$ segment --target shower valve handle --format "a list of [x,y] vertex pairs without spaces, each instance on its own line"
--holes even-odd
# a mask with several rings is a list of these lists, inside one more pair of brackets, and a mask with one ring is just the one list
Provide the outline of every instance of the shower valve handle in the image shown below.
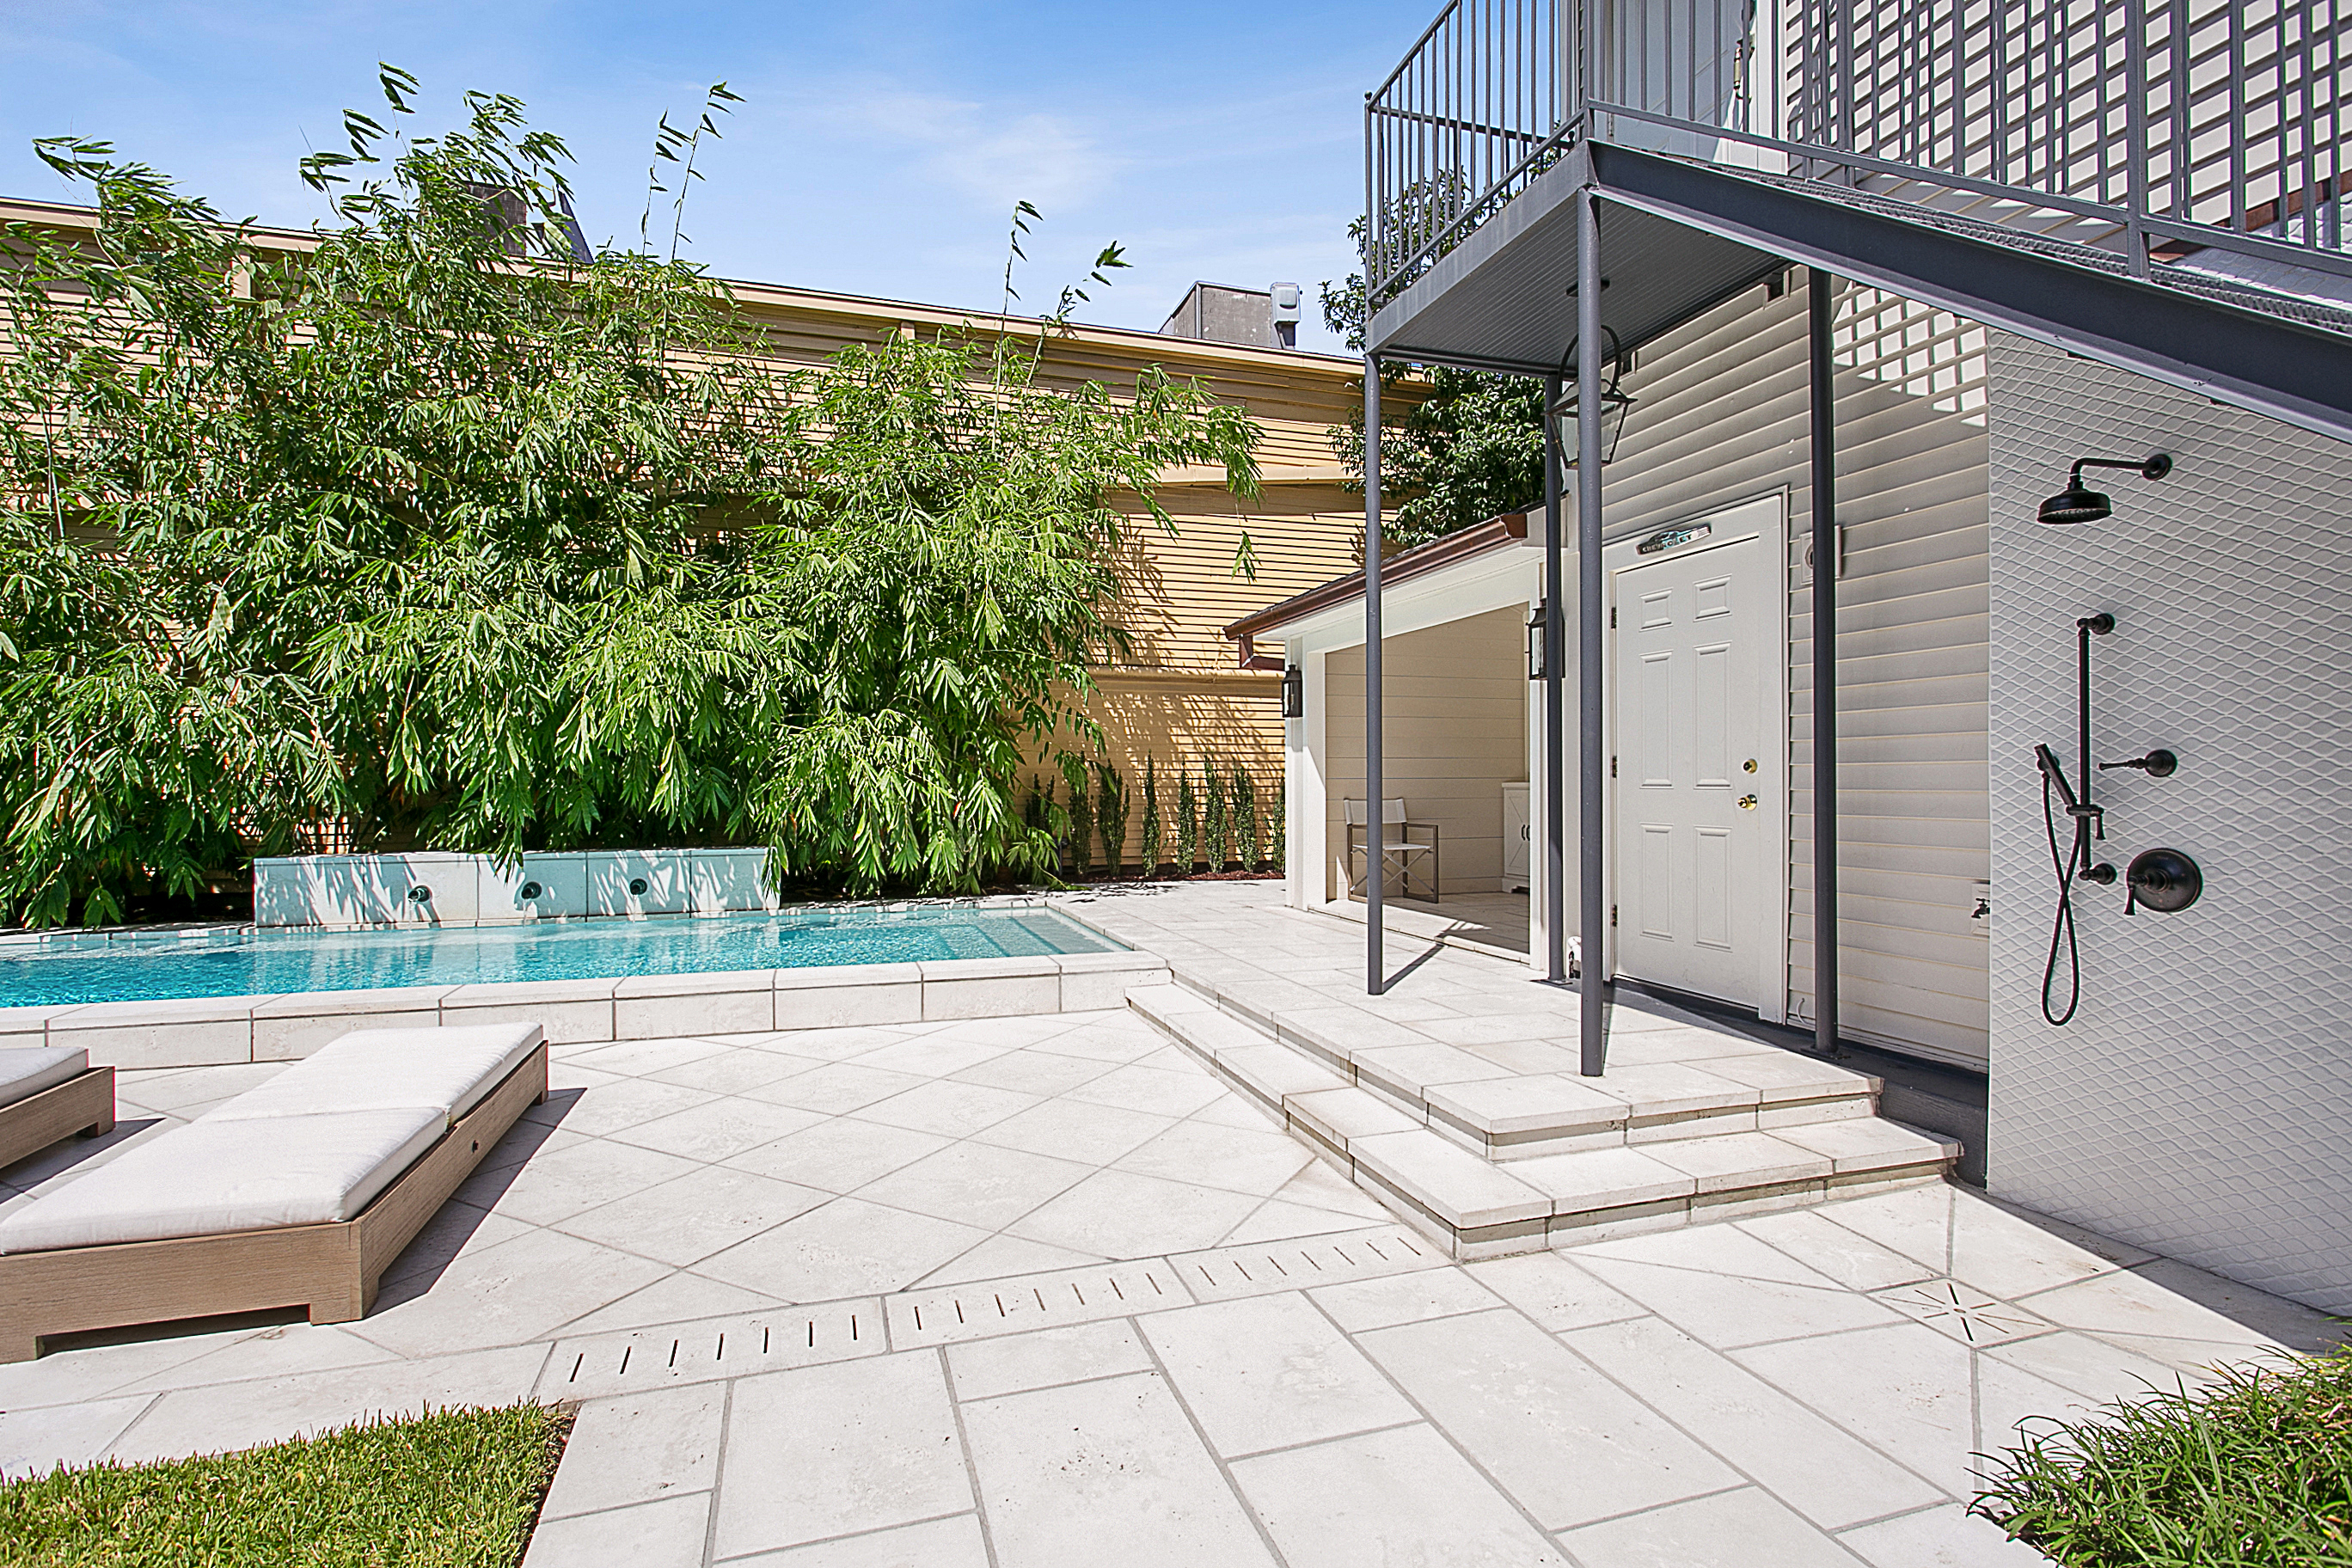
[[2150,777],[2160,778],[2171,776],[2178,770],[2179,761],[2176,753],[2166,748],[2154,748],[2140,757],[2121,761],[2097,764],[2098,770],[2130,769],[2142,771]]

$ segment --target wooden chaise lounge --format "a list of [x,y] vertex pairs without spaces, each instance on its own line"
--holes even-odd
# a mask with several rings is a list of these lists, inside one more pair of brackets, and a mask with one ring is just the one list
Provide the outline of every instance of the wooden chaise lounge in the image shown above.
[[12,1164],[76,1132],[93,1137],[111,1131],[115,1123],[114,1070],[111,1067],[89,1068],[87,1051],[59,1047],[0,1048],[0,1169]]
[[33,1359],[47,1338],[77,1331],[299,1306],[314,1323],[356,1320],[372,1309],[382,1273],[529,1107],[546,1099],[549,1060],[540,1026],[525,1024],[365,1031],[344,1037],[245,1094],[67,1183],[0,1220],[0,1363]]

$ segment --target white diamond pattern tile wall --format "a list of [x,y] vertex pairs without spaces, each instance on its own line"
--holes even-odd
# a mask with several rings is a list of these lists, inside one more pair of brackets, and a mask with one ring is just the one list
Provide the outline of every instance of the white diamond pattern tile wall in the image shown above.
[[[2352,447],[2000,333],[1991,363],[1992,655],[1990,732],[1995,895],[1989,1177],[1996,1194],[2326,1310],[2352,1310],[2352,924],[2342,886],[2352,855],[2352,791],[2339,775],[2352,740]],[[2195,858],[2206,877],[2201,900],[2179,915],[2126,914],[2123,886],[2077,889],[2084,984],[2079,1016],[2064,1029],[2044,1024],[2038,1002],[2055,895],[2032,747],[2044,742],[2074,764],[2074,621],[2098,610],[2114,614],[2117,629],[2094,643],[2095,754],[2106,762],[2168,746],[2181,761],[2169,779],[2121,771],[2098,775],[2110,822],[2102,856],[2122,868],[2141,849],[2169,845]],[[2093,471],[2116,510],[2101,523],[2043,527],[2035,511],[2079,456],[2137,458],[2159,449],[2177,459],[2167,480]]]

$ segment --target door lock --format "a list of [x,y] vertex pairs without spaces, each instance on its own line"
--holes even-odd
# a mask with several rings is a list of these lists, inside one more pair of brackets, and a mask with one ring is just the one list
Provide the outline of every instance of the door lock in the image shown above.
[[1742,772],[1751,774],[1757,773],[1759,765],[1757,758],[1748,758],[1742,764]]
[[1737,803],[1740,810],[1753,810],[1758,804],[1759,797],[1752,793],[1740,797]]

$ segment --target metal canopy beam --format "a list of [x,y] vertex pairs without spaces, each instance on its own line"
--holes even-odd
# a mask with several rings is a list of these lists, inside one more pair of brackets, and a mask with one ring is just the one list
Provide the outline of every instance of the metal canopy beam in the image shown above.
[[[1541,177],[1372,318],[1367,338],[1382,358],[1538,376],[1570,373],[1579,315],[1570,297],[1576,280],[1578,230],[1585,195],[1585,160],[1574,155]],[[1619,345],[1635,349],[1787,266],[1779,257],[1640,211],[1612,212],[1601,254],[1602,317]]]
[[2352,340],[2164,286],[2110,275],[2018,247],[1984,241],[1777,184],[1678,160],[1595,142],[1589,150],[1597,183],[1609,201],[1765,250],[2336,438],[2352,440]]

